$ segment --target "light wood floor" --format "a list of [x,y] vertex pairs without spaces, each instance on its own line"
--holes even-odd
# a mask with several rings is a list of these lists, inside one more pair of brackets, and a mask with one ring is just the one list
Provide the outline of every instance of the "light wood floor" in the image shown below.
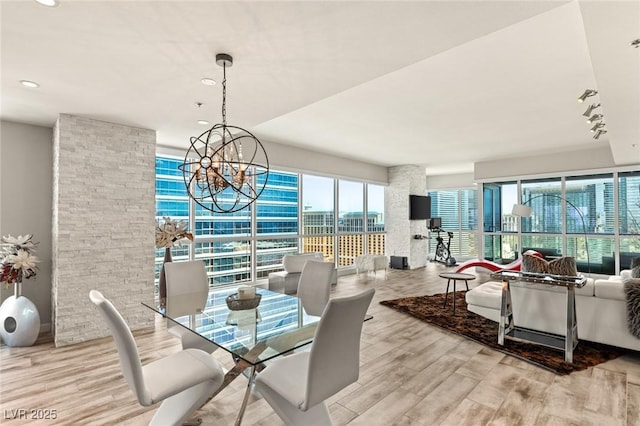
[[[568,376],[558,376],[455,335],[445,332],[378,304],[380,300],[415,295],[444,292],[445,282],[437,274],[445,269],[441,264],[430,264],[425,268],[408,271],[390,270],[386,280],[383,274],[340,277],[332,296],[344,295],[374,286],[377,291],[369,311],[375,317],[363,326],[360,379],[330,399],[329,405],[335,423],[339,425],[634,425],[640,425],[640,354],[629,355]],[[57,419],[32,422],[28,424],[100,425],[146,425],[156,407],[143,408],[137,403],[121,375],[113,342],[110,337],[63,348],[54,348],[50,338],[44,337],[35,346],[28,348],[0,347],[0,423],[10,425],[27,425],[26,420],[10,420],[15,410],[56,410]],[[239,408],[247,381],[241,376],[198,413],[206,425],[232,425]],[[143,364],[179,349],[179,342],[167,333],[159,319],[154,329],[135,332]],[[281,421],[259,395],[253,394],[250,400],[243,425],[282,425]],[[214,354],[228,369],[232,359],[219,349]]]

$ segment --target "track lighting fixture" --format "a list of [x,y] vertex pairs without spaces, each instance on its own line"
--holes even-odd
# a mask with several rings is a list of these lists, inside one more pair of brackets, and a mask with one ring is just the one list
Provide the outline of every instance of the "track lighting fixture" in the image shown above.
[[588,97],[590,97],[595,95],[599,92],[596,91],[598,90],[586,89],[584,93],[578,98],[578,102],[584,102],[584,100]]
[[[582,115],[587,118],[586,122],[591,125],[590,132],[594,133],[593,138],[597,140],[603,135],[608,132],[602,128],[606,125],[601,120],[605,119],[603,114],[593,114],[593,111],[597,108],[601,107],[601,103],[591,103]],[[591,89],[586,89],[584,93],[578,98],[578,102],[583,102],[587,98],[596,95],[599,91]]]
[[588,117],[590,117],[594,109],[595,109],[601,106],[601,104],[599,103],[597,104],[591,104],[583,114],[583,116]]
[[602,135],[607,133],[607,131],[605,130],[599,129],[597,130],[596,130],[594,135],[593,138],[597,140]]
[[590,117],[590,118],[586,120],[587,122],[587,123],[591,124],[595,122],[596,121],[600,120],[604,117],[603,116],[602,114],[595,114]]

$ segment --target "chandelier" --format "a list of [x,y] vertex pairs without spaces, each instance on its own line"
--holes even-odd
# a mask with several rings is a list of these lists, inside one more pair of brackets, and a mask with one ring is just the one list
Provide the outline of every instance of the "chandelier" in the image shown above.
[[267,155],[261,142],[250,132],[239,127],[227,125],[226,116],[226,67],[234,64],[231,55],[221,53],[216,55],[216,63],[223,67],[222,96],[222,124],[216,124],[199,136],[190,138],[190,147],[185,156],[184,162],[178,167],[182,172],[189,196],[202,207],[213,212],[228,213],[239,211],[251,205],[262,193],[267,183],[269,172],[269,163]]

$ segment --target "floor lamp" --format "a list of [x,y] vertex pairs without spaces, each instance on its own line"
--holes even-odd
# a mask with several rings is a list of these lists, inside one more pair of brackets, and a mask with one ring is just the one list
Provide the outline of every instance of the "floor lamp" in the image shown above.
[[512,211],[513,216],[526,217],[530,217],[532,213],[532,208],[528,204],[533,200],[540,198],[547,197],[551,197],[559,199],[563,201],[567,204],[575,209],[579,216],[581,220],[583,228],[583,234],[585,241],[585,247],[587,258],[588,275],[591,273],[590,264],[590,260],[586,228],[587,230],[585,221],[584,216],[580,210],[572,203],[563,197],[553,194],[540,194],[529,199],[521,204],[514,204]]

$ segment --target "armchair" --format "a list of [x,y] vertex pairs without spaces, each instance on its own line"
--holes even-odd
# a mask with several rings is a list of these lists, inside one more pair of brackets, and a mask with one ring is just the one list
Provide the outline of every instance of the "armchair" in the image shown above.
[[[269,273],[268,280],[268,286],[270,290],[287,294],[296,294],[298,289],[298,285],[302,271],[306,262],[310,260],[319,261],[324,261],[322,253],[318,252],[312,253],[288,254],[283,257],[283,265],[284,271],[281,271]],[[337,283],[337,273],[334,267],[331,281],[332,285]]]

